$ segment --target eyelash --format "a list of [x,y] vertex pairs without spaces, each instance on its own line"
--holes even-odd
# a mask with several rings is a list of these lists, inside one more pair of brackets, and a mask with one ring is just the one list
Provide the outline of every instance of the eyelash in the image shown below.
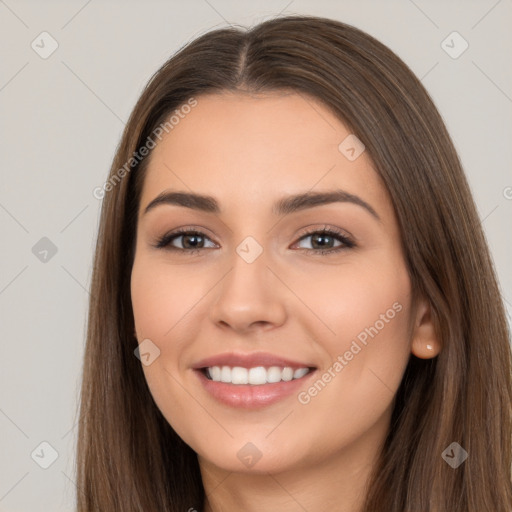
[[[339,252],[343,250],[354,248],[357,245],[348,237],[336,228],[325,226],[325,228],[308,231],[302,234],[298,240],[299,241],[312,235],[319,234],[329,236],[337,239],[343,244],[337,247],[328,249],[310,249],[300,248],[299,250],[303,251],[314,252],[321,256]],[[204,233],[188,228],[181,228],[171,233],[169,233],[158,239],[155,247],[159,249],[163,249],[191,254],[195,254],[206,248],[188,249],[182,249],[169,245],[173,240],[183,235],[194,235],[208,238]]]

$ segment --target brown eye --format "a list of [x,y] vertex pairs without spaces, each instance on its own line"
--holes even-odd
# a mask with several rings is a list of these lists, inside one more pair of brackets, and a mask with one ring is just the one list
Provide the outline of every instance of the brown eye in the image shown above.
[[[193,252],[205,248],[205,240],[210,240],[203,233],[196,231],[188,231],[184,230],[167,234],[158,241],[156,245],[157,248],[163,248],[180,251]],[[181,248],[176,246],[175,242],[181,244]],[[215,243],[211,245],[215,248]]]
[[[325,229],[321,230],[313,231],[307,233],[300,238],[299,242],[308,238],[312,241],[308,244],[312,247],[299,247],[300,249],[310,251],[316,252],[320,254],[327,254],[355,247],[355,243],[347,236],[339,231],[334,229]],[[337,241],[339,243],[335,245]]]

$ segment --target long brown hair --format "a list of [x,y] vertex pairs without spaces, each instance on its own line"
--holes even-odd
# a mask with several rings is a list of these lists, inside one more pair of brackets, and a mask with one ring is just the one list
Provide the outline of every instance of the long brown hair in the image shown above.
[[[334,20],[309,16],[289,16],[266,21],[249,30],[227,28],[211,31],[188,44],[165,63],[151,79],[133,110],[117,150],[104,194],[93,272],[80,409],[77,458],[78,512],[106,511],[133,512],[202,510],[205,496],[196,455],[175,433],[152,400],[139,360],[134,355],[136,344],[130,292],[130,277],[134,254],[137,212],[148,157],[135,161],[134,156],[160,124],[192,97],[199,101],[202,93],[237,91],[256,93],[287,90],[322,101],[364,144],[391,197],[402,234],[404,252],[415,296],[427,297],[442,344],[442,351],[435,359],[421,360],[412,355],[396,397],[390,430],[367,488],[365,512],[508,512],[512,511],[511,446],[512,369],[508,327],[495,273],[477,213],[461,164],[442,120],[426,90],[412,72],[393,52],[363,31]],[[455,469],[445,462],[441,453],[455,441],[468,452],[468,459]]]

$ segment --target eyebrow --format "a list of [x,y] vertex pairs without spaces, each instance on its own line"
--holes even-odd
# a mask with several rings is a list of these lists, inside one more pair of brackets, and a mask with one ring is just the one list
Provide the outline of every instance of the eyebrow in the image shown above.
[[[372,206],[358,196],[339,189],[335,190],[323,192],[308,192],[287,196],[280,199],[273,205],[273,213],[279,216],[282,216],[317,206],[335,203],[351,203],[362,207],[379,221],[380,217]],[[219,204],[215,198],[211,196],[179,191],[164,191],[151,201],[146,207],[144,211],[144,215],[159,205],[176,205],[209,213],[220,214],[221,210]]]

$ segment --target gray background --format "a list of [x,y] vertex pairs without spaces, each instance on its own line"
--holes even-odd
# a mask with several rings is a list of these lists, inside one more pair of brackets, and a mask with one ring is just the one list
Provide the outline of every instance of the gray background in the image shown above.
[[[1,147],[0,223],[2,236],[0,287],[1,339],[0,380],[0,511],[72,511],[75,496],[74,453],[76,438],[76,411],[82,361],[93,248],[101,203],[91,192],[104,182],[124,125],[146,81],[170,55],[188,41],[209,30],[231,23],[250,25],[279,14],[307,13],[335,18],[365,30],[390,47],[410,66],[427,87],[443,116],[465,167],[494,259],[510,316],[512,299],[511,245],[512,195],[512,133],[511,0],[433,1],[420,0],[380,1],[277,0],[259,2],[220,0],[129,2],[92,0],[51,2],[0,0],[0,35],[2,62],[0,71]],[[455,30],[470,44],[458,58],[450,57],[440,44]],[[44,60],[31,46],[32,42],[48,52],[50,40],[39,35],[45,30],[59,43],[56,51]],[[461,41],[448,38],[452,53],[461,50]],[[52,449],[39,443],[48,442],[59,456],[46,470],[40,466],[52,463]],[[41,238],[47,237],[58,252],[42,252],[49,243]]]

